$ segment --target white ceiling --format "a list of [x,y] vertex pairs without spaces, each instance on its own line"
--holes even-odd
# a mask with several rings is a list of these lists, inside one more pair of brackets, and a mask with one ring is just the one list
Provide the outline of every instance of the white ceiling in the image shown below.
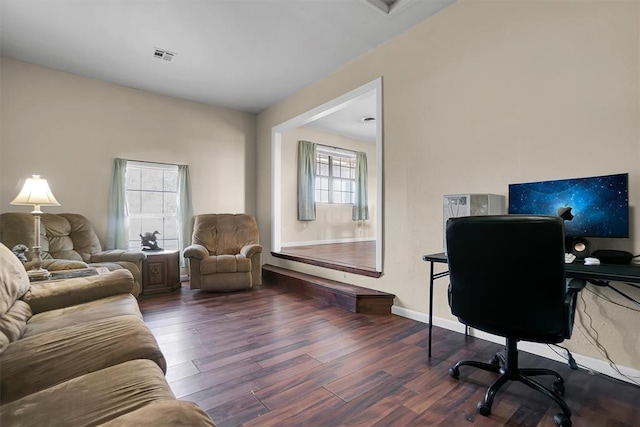
[[376,121],[363,121],[365,117],[378,119],[377,114],[377,99],[375,90],[374,90],[356,98],[344,107],[313,121],[304,127],[307,127],[334,134],[371,143],[376,143],[377,135]]
[[[0,0],[0,55],[59,70],[166,95],[247,112],[258,113],[402,32],[455,1],[449,0]],[[176,54],[171,62],[153,57],[156,47]]]

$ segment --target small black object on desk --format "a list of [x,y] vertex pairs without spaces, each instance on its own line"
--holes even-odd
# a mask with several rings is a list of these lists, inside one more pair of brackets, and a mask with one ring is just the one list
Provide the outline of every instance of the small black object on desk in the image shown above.
[[[609,284],[611,282],[623,282],[633,287],[640,288],[640,264],[607,264],[593,265],[585,266],[581,261],[576,261],[565,265],[565,273],[567,278],[574,278],[583,279],[597,286],[605,286],[610,288],[627,299],[638,305],[638,302]],[[423,261],[430,262],[429,301],[429,328],[428,351],[428,357],[431,357],[432,339],[433,286],[436,279],[448,276],[449,271],[434,273],[435,264],[447,264],[448,260],[447,255],[443,252],[423,256]]]

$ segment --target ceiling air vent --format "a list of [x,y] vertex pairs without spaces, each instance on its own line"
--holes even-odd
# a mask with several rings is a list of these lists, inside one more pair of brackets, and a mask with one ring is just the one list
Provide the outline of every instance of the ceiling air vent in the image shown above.
[[177,53],[170,52],[166,50],[156,48],[153,55],[155,58],[162,59],[166,61],[172,61],[172,60],[176,54]]

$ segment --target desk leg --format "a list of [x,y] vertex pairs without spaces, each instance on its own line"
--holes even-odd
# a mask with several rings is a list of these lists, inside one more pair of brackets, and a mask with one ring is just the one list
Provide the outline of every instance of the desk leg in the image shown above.
[[430,359],[432,355],[431,351],[432,347],[432,328],[433,324],[432,320],[433,316],[433,300],[434,278],[434,263],[432,260],[430,263],[430,275],[429,298],[429,327],[428,350],[428,356]]

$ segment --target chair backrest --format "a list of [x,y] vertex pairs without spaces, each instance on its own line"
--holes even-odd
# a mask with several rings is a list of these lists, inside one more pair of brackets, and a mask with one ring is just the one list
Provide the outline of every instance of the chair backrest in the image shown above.
[[192,238],[192,243],[202,245],[209,251],[210,255],[234,255],[240,253],[240,249],[244,246],[251,244],[259,244],[259,231],[254,217],[248,214],[203,214],[195,216],[194,227]]
[[[91,255],[102,251],[100,241],[89,220],[81,214],[65,213],[58,214],[45,213],[41,214],[41,247],[43,259],[65,259],[89,262]],[[10,248],[21,243],[31,247],[34,243],[34,219],[30,213],[20,212],[8,212],[0,214],[0,241]]]
[[508,215],[451,218],[447,223],[446,232],[450,278],[450,304],[452,312],[464,324],[497,335],[537,342],[560,342],[570,334],[567,328],[566,284],[564,254],[564,225],[560,217]]

